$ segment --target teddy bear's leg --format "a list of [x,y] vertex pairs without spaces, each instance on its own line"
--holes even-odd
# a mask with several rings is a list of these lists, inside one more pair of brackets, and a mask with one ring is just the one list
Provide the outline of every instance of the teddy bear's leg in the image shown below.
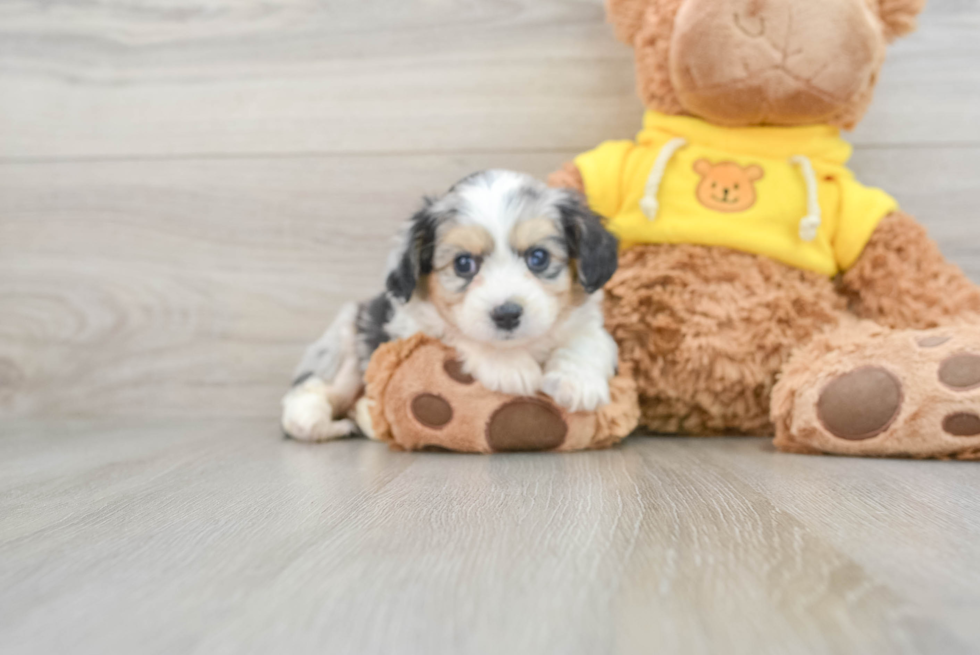
[[[873,320],[817,338],[792,356],[773,392],[772,411],[777,447],[788,451],[883,456],[980,458],[980,291],[957,267],[945,260],[937,246],[911,217],[898,212],[882,220],[858,261],[842,278],[840,286],[858,317]],[[927,331],[900,328],[934,328]]]
[[980,289],[968,279],[961,269],[945,259],[936,243],[929,238],[924,228],[908,215],[897,211],[881,221],[857,262],[841,279],[841,290],[848,298],[851,309],[860,317],[894,328],[930,328],[953,323],[971,322],[980,324]]
[[890,330],[866,321],[817,338],[794,354],[773,391],[772,415],[776,428],[775,445],[782,451],[867,456],[980,459],[980,326],[964,325],[926,330]]

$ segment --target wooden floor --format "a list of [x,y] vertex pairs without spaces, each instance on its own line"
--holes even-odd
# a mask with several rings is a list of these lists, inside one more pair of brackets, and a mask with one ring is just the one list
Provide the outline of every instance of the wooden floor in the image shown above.
[[5,653],[569,653],[970,653],[980,644],[980,475],[970,463],[883,461],[779,455],[762,439],[635,438],[617,451],[565,455],[473,456],[393,453],[381,444],[350,440],[317,447],[275,439],[275,422],[246,419],[237,421],[12,422],[0,444],[0,650]]
[[[637,437],[611,452],[565,455],[470,456],[399,454],[363,440],[311,446],[281,440],[276,424],[278,401],[302,346],[324,328],[340,303],[377,290],[390,236],[426,193],[438,192],[475,168],[508,167],[542,175],[603,139],[629,137],[640,125],[629,50],[613,41],[599,0],[113,0],[99,2],[14,1],[0,4],[0,653],[11,653],[780,653],[980,653],[980,469],[971,463],[879,461],[778,455],[764,439],[694,440]],[[980,282],[980,0],[932,0],[917,35],[893,47],[873,110],[855,134],[854,168],[865,182],[886,187],[931,230],[949,256]]]

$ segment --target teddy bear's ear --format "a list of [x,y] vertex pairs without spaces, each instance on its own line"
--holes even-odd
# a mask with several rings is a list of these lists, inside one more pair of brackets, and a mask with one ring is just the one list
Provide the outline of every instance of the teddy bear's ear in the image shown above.
[[632,46],[636,35],[642,26],[645,11],[650,4],[652,0],[606,0],[607,18],[614,28],[617,38]]
[[886,38],[890,41],[912,32],[916,26],[916,18],[924,8],[926,0],[877,0],[879,13],[884,25]]

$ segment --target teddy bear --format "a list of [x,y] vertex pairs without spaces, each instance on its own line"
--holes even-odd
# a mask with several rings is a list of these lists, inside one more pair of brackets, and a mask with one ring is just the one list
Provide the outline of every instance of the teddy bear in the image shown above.
[[957,267],[946,261],[925,230],[884,191],[863,186],[846,166],[852,149],[839,133],[856,125],[869,106],[888,43],[912,31],[923,0],[609,0],[606,13],[619,38],[634,49],[638,92],[647,110],[636,140],[607,142],[567,163],[548,178],[551,185],[578,189],[621,241],[620,268],[605,289],[605,318],[638,387],[642,426],[651,432],[691,435],[774,435],[777,449],[798,453],[980,459],[980,291]]
[[543,394],[528,397],[512,396],[487,390],[465,371],[454,350],[438,340],[419,333],[410,338],[383,343],[373,354],[365,374],[365,390],[355,407],[354,417],[361,431],[370,437],[387,443],[395,450],[446,450],[456,452],[483,453],[526,451],[547,451],[560,452],[601,449],[614,445],[634,431],[639,419],[639,406],[634,380],[624,367],[610,382],[610,402],[593,412],[569,412]]

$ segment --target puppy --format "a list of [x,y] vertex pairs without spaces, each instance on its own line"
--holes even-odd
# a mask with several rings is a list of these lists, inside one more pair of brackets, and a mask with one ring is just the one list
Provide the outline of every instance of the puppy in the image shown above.
[[608,380],[616,373],[617,345],[603,327],[602,288],[617,268],[617,242],[575,192],[553,189],[526,175],[496,170],[473,174],[456,184],[442,198],[430,199],[408,222],[389,260],[385,292],[366,303],[346,305],[324,335],[308,348],[297,369],[294,385],[283,400],[282,426],[287,435],[300,440],[321,441],[357,433],[354,405],[362,391],[364,371],[372,353],[381,343],[422,332],[456,348],[465,370],[491,391],[530,396],[541,390],[570,411],[591,410],[609,402]]

